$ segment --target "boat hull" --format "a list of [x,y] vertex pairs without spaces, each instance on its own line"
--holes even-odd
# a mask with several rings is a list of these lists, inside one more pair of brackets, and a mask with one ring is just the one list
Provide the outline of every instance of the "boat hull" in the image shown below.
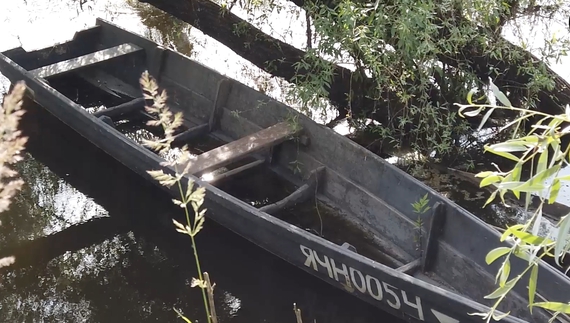
[[[365,257],[258,210],[250,205],[195,177],[189,176],[184,180],[191,180],[206,188],[206,198],[204,207],[208,208],[207,217],[228,228],[248,240],[314,276],[379,308],[411,322],[451,323],[456,322],[481,322],[480,318],[468,313],[485,312],[489,309],[479,303],[458,294],[428,283]],[[161,169],[168,171],[173,170],[160,165],[163,159],[129,139],[112,127],[87,112],[82,107],[63,95],[4,55],[0,55],[0,71],[13,82],[24,80],[29,88],[30,98],[95,145],[141,176],[178,197],[178,191],[163,188],[146,171]],[[132,42],[144,48],[148,60],[155,61],[156,44],[99,20],[98,24],[104,25],[107,29],[117,29],[115,34],[107,30],[102,36],[106,47],[126,42]],[[423,187],[413,186],[413,181],[406,181],[404,189],[410,187],[414,190],[425,191]],[[516,323],[527,321],[510,316],[502,321]],[[205,78],[223,78],[220,74],[204,75]],[[157,68],[150,65],[149,69]]]

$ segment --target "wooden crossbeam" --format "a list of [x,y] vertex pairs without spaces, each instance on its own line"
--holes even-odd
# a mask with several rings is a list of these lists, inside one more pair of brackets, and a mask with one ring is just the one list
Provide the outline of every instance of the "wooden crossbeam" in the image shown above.
[[430,271],[437,255],[437,247],[438,241],[437,241],[443,232],[445,221],[446,214],[445,213],[445,205],[440,202],[436,202],[433,208],[431,220],[426,242],[422,251],[422,258],[421,267],[423,272]]
[[322,178],[325,169],[326,168],[322,166],[311,172],[308,182],[300,187],[295,191],[286,197],[279,201],[272,204],[261,207],[259,210],[270,214],[276,212],[303,202],[316,194],[316,189],[319,182]]
[[419,258],[399,267],[395,270],[397,270],[403,273],[409,274],[413,273],[416,270],[421,266],[422,260],[423,259]]
[[236,168],[223,173],[215,176],[211,179],[206,181],[210,183],[214,183],[220,180],[225,179],[242,172],[255,167],[264,163],[265,161],[261,159],[260,159]]
[[105,61],[118,57],[134,53],[143,50],[140,47],[133,44],[128,43],[102,50],[96,52],[49,65],[32,70],[30,73],[36,77],[45,78],[68,72]]
[[190,165],[176,165],[178,169],[182,169],[186,168],[188,174],[195,174],[210,170],[216,169],[230,164],[258,151],[277,145],[287,140],[292,136],[298,133],[301,129],[295,129],[287,122],[282,122],[272,126],[222,146],[201,154],[189,161]]
[[174,136],[172,143],[172,145],[175,145],[180,143],[202,135],[204,135],[208,133],[208,124],[202,124],[193,127],[182,132]]
[[144,110],[145,102],[144,98],[137,98],[130,101],[110,108],[96,112],[93,115],[97,117],[106,116],[112,118],[116,118],[130,113],[139,110]]

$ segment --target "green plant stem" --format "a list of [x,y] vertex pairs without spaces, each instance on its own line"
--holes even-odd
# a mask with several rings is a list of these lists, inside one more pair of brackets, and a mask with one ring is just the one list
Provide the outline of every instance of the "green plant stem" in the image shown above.
[[[198,273],[199,279],[202,283],[204,281],[202,273],[198,254],[194,236],[191,234],[189,234],[191,240],[196,266]],[[184,208],[188,226],[191,226],[191,222],[187,205],[186,195],[185,197],[184,191],[181,184],[179,179],[177,182],[180,194],[181,194],[182,201],[184,204]],[[202,291],[203,301],[207,316],[208,323],[211,323],[211,318],[205,288],[199,287]]]

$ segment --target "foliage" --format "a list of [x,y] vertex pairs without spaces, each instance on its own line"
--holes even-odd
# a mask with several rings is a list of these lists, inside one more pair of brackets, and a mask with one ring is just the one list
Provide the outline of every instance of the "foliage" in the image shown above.
[[[440,1],[376,1],[371,2],[354,0],[292,0],[308,13],[307,50],[301,62],[294,65],[298,75],[294,79],[297,85],[291,93],[307,110],[324,109],[328,106],[321,98],[327,96],[334,74],[334,64],[352,65],[354,72],[350,82],[347,114],[356,128],[372,127],[380,137],[384,137],[398,148],[410,143],[412,148],[428,154],[435,150],[437,156],[464,153],[462,136],[471,132],[472,128],[470,123],[459,117],[453,103],[462,100],[473,87],[485,89],[488,76],[509,86],[509,95],[514,102],[525,107],[535,106],[539,90],[554,88],[554,80],[544,66],[526,58],[530,49],[540,53],[541,59],[557,60],[566,53],[570,39],[550,28],[562,17],[565,25],[570,6],[563,0],[523,1],[452,0]],[[249,0],[242,5],[247,12],[257,10],[258,24],[267,24],[266,13],[284,8],[278,1]],[[522,29],[525,23],[544,31],[544,43],[535,48]],[[503,38],[503,34],[509,34],[518,47]],[[371,126],[363,121],[368,117],[379,123]],[[231,8],[237,1],[230,1],[224,8]],[[519,77],[523,73],[534,76],[530,79]]]
[[[485,260],[489,265],[503,256],[503,262],[497,273],[496,279],[499,283],[499,287],[485,298],[497,300],[489,313],[476,313],[489,321],[491,317],[498,318],[494,313],[498,305],[522,278],[526,273],[530,272],[528,284],[528,296],[530,311],[534,307],[540,307],[554,312],[553,319],[561,313],[570,314],[570,305],[553,301],[535,302],[538,274],[538,261],[544,257],[553,257],[558,265],[570,249],[570,214],[561,218],[558,224],[559,232],[554,240],[539,236],[539,228],[542,221],[542,208],[545,203],[552,203],[556,201],[563,181],[570,181],[570,176],[559,175],[562,168],[569,165],[570,155],[570,146],[563,149],[561,139],[570,132],[570,106],[566,106],[566,111],[558,115],[550,115],[537,111],[514,107],[506,96],[491,82],[491,93],[503,105],[489,104],[473,104],[470,92],[467,98],[469,105],[458,104],[462,115],[473,117],[485,112],[481,124],[485,123],[495,111],[504,109],[518,112],[518,116],[502,128],[503,131],[511,127],[520,128],[522,123],[536,116],[540,120],[532,126],[532,130],[522,137],[516,137],[518,132],[513,132],[512,138],[503,142],[484,146],[486,151],[510,160],[517,164],[509,171],[504,171],[498,168],[494,171],[484,171],[475,176],[482,178],[480,187],[492,185],[497,188],[490,196],[485,205],[491,202],[499,195],[504,204],[504,193],[511,192],[518,198],[525,192],[525,210],[528,210],[532,193],[540,197],[540,204],[527,222],[509,227],[501,236],[500,241],[508,240],[512,242],[512,247],[500,247],[490,251]],[[529,262],[525,270],[511,278],[510,258],[514,256]],[[525,167],[530,169],[529,179],[521,179]]]
[[[23,184],[23,180],[15,178],[18,173],[9,167],[22,159],[20,153],[21,153],[28,139],[22,135],[18,128],[19,122],[25,111],[21,109],[22,101],[26,89],[25,82],[17,82],[9,94],[5,96],[2,106],[0,106],[0,213],[9,209],[11,198],[20,190]],[[0,259],[0,267],[8,266],[14,263],[14,257],[6,257]]]

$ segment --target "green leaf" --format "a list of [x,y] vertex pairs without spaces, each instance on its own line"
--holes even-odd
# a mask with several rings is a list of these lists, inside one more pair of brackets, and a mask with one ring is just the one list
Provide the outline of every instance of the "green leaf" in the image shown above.
[[480,124],[477,131],[479,131],[483,128],[484,124],[485,124],[492,113],[495,109],[496,108],[492,108],[490,109],[489,109],[485,115],[484,115]]
[[498,87],[490,80],[490,87],[494,95],[504,106],[508,107],[512,107],[512,105],[504,93],[500,91]]
[[475,175],[475,177],[480,178],[488,177],[489,176],[495,174],[495,172],[489,171],[485,171],[481,172]]
[[480,183],[480,187],[484,187],[498,182],[501,181],[502,177],[498,175],[494,175],[484,178]]
[[178,315],[180,317],[186,322],[189,323],[193,323],[180,312],[174,308],[174,310]]
[[497,192],[499,192],[499,190],[495,190],[487,200],[484,205],[483,208],[487,206],[490,203],[496,198]]
[[503,266],[503,270],[501,272],[501,276],[499,282],[500,286],[503,287],[504,287],[507,280],[509,276],[511,267],[509,259],[508,259],[504,262]]
[[501,242],[505,241],[506,238],[512,234],[513,234],[514,231],[517,230],[524,228],[524,225],[522,224],[518,224],[508,227],[502,235],[500,239]]
[[515,140],[511,141],[510,140],[505,142],[495,144],[488,146],[487,150],[490,150],[495,153],[498,152],[514,152],[525,151],[528,149],[525,145],[523,141],[519,140]]
[[528,262],[530,261],[530,257],[528,252],[522,248],[520,247],[516,247],[512,254],[519,258]]
[[498,247],[488,252],[485,259],[486,263],[489,265],[495,261],[495,260],[504,255],[510,252],[511,249],[506,247]]
[[562,252],[566,246],[568,237],[568,233],[570,229],[570,214],[566,214],[560,222],[559,229],[556,240],[555,249],[555,260],[558,265],[561,266],[560,262],[559,262]]
[[556,178],[562,181],[570,181],[570,175],[565,175],[567,176],[558,177]]
[[497,155],[514,161],[519,163],[520,159],[512,154],[507,152],[495,151],[491,150],[486,147],[485,146],[485,151],[487,151],[488,150]]
[[486,299],[495,299],[501,297],[505,295],[512,289],[516,282],[517,282],[518,278],[516,278],[516,277],[506,283],[502,286],[497,289],[492,293],[483,297]]
[[537,174],[540,173],[544,172],[546,170],[548,161],[548,145],[545,150],[540,154],[540,156],[537,167]]
[[512,174],[512,180],[515,181],[520,181],[520,177],[522,172],[522,163],[520,162],[518,163],[517,163],[513,169]]
[[570,305],[565,303],[555,302],[538,302],[533,305],[539,307],[553,311],[565,313],[570,313]]
[[501,189],[515,189],[527,183],[528,182],[524,182],[516,181],[518,182],[510,181],[504,181],[495,185]]
[[553,241],[552,240],[537,236],[527,232],[515,230],[511,233],[515,236],[519,238],[524,242],[533,245],[538,246],[540,245],[546,240],[547,243],[552,243]]
[[476,91],[476,89],[472,89],[468,92],[467,97],[467,102],[471,105],[473,105],[472,101],[472,97],[473,95]]
[[532,314],[532,309],[534,305],[534,299],[536,291],[537,284],[538,268],[538,264],[534,263],[531,272],[529,279],[529,301],[530,311]]
[[561,188],[561,183],[559,179],[555,179],[553,182],[550,193],[549,200],[549,204],[550,204],[554,203],[557,199],[559,192]]
[[482,107],[478,107],[480,108],[471,111],[465,112],[461,112],[460,110],[460,114],[463,114],[467,116],[472,117],[476,116],[481,112],[483,108]]
[[559,171],[561,165],[555,165],[554,167],[546,169],[539,173],[535,175],[525,183],[518,187],[513,188],[513,190],[517,190],[523,192],[535,192],[543,190],[545,187],[544,182],[550,177]]

